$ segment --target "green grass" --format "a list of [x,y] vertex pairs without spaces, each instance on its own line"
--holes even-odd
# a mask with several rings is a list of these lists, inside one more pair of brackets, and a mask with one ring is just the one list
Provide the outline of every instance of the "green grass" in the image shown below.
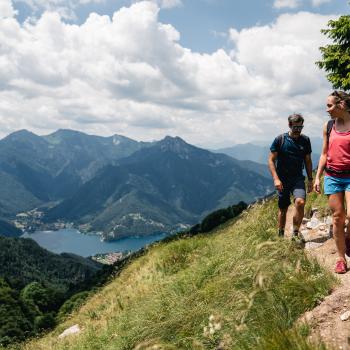
[[[322,349],[322,345],[317,344],[311,345],[307,343],[308,325],[294,327],[295,322],[302,313],[312,308],[327,295],[336,281],[314,261],[308,259],[302,250],[297,250],[290,241],[276,238],[276,203],[274,199],[267,203],[257,205],[242,214],[239,220],[226,223],[211,233],[155,245],[143,256],[134,261],[63,324],[41,339],[33,340],[20,348],[28,350],[53,349],[102,349],[106,350],[149,349]],[[84,329],[80,335],[58,340],[57,336],[66,328],[77,323]]]

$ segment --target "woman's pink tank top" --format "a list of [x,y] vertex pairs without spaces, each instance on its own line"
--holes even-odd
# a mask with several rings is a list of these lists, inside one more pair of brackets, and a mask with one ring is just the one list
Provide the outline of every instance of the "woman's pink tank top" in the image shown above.
[[[350,131],[346,132],[337,132],[334,125],[330,133],[329,142],[327,156],[327,160],[326,167],[331,168],[337,171],[350,170]],[[349,178],[350,174],[335,174],[326,172],[326,176],[327,175],[335,177],[342,177]]]

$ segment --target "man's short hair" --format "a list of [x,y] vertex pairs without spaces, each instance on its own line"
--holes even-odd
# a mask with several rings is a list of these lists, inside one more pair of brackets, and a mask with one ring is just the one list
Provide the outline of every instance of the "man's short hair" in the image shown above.
[[289,114],[288,121],[290,125],[294,123],[303,123],[304,121],[304,120],[303,116],[299,113],[294,113],[290,115]]

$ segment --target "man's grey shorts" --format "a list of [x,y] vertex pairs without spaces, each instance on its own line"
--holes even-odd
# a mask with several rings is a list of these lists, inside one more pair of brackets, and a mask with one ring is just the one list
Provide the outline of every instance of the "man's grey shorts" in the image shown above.
[[291,204],[290,197],[292,194],[294,197],[294,199],[299,198],[306,199],[305,181],[304,178],[299,178],[293,181],[282,181],[283,186],[283,190],[280,192],[278,192],[278,206],[281,210],[286,208]]

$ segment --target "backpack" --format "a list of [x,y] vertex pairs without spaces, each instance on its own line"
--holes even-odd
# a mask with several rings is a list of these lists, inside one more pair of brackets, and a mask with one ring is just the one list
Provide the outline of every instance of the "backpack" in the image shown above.
[[[280,152],[281,151],[284,141],[284,134],[280,134],[277,138],[278,142],[278,146]],[[302,135],[299,136],[305,139],[308,139],[308,137],[304,135],[300,134]],[[305,166],[305,163],[303,163],[302,166],[303,170]]]
[[332,119],[328,121],[327,124],[327,144],[329,143],[329,139],[331,131],[335,122],[335,121],[336,120]]
[[281,134],[277,137],[278,141],[278,148],[280,151],[282,147],[284,142],[284,134]]
[[[284,142],[284,134],[280,134],[277,138],[278,142],[278,146],[279,150],[281,150]],[[305,139],[309,138],[308,137],[302,134],[299,136]],[[330,133],[332,127],[331,126],[329,133]],[[328,133],[328,128],[327,131]]]

